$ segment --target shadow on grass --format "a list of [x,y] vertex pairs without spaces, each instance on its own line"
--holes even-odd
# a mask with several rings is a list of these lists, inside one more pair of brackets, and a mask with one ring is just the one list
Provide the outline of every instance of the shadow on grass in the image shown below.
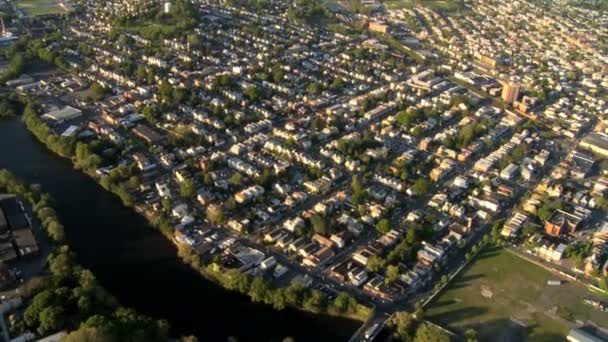
[[456,283],[451,283],[447,289],[444,291],[448,292],[450,291],[459,289],[468,287],[469,285],[470,287],[470,283],[466,283],[462,282],[458,283],[454,282]]
[[452,299],[447,299],[449,300],[438,301],[433,303],[432,306],[434,308],[442,307],[443,306],[448,306],[457,303],[457,301]]
[[[516,342],[525,341],[528,333],[527,328],[516,323],[508,319],[493,319],[495,320],[481,321],[477,323],[464,325],[458,328],[458,332],[463,336],[467,330],[472,329],[476,331],[479,341],[504,342]],[[553,341],[561,341],[559,338]]]
[[463,320],[471,319],[484,314],[489,310],[486,308],[473,306],[455,310],[449,310],[449,311],[432,315],[429,314],[426,318],[431,321],[437,323],[441,325],[449,325],[456,322]]
[[484,274],[479,273],[477,274],[471,274],[462,276],[455,279],[453,281],[454,284],[471,282],[477,279],[482,278],[486,275]]
[[501,249],[500,247],[492,246],[487,246],[482,250],[476,258],[477,260],[481,260],[494,257],[500,254],[501,253]]
[[557,342],[565,341],[566,337],[560,334],[551,332],[542,332],[532,335],[533,331],[539,328],[539,324],[533,324],[524,326],[510,319],[493,319],[495,320],[481,321],[477,323],[458,326],[457,331],[463,338],[467,330],[472,329],[477,332],[478,340],[484,342],[518,342],[522,341]]
[[474,274],[470,275],[463,275],[465,276],[458,277],[451,282],[446,290],[447,291],[449,291],[467,287],[470,286],[473,281],[483,277],[486,275],[484,274]]

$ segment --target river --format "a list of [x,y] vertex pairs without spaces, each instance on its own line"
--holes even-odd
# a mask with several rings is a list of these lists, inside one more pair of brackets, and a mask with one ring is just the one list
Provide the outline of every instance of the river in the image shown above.
[[132,307],[147,315],[168,320],[175,336],[193,334],[203,341],[226,341],[228,336],[235,336],[240,341],[279,341],[288,336],[294,337],[296,341],[346,341],[358,327],[358,322],[332,317],[315,315],[291,309],[276,311],[269,306],[250,302],[248,297],[224,289],[198,275],[194,270],[179,261],[175,246],[159,233],[151,228],[143,217],[122,205],[119,199],[105,191],[90,178],[72,168],[71,163],[52,154],[29,133],[19,119],[0,120],[0,168],[7,168],[29,183],[38,183],[56,199],[56,208],[65,227],[69,244],[76,253],[81,264],[92,270],[102,285],[118,298],[122,305]]

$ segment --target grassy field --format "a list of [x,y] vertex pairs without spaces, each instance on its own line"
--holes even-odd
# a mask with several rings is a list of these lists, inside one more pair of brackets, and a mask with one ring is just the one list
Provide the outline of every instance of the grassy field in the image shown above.
[[59,6],[59,0],[16,0],[16,4],[19,9],[23,10],[30,16],[34,16],[50,14],[61,13],[65,13],[64,9]]
[[600,312],[583,303],[584,298],[599,298],[579,284],[568,282],[560,286],[547,286],[547,280],[560,279],[544,269],[504,250],[489,246],[478,257],[471,266],[457,277],[440,296],[435,299],[425,310],[425,317],[431,321],[461,333],[470,328],[477,330],[482,341],[563,341],[576,320],[586,322],[591,321],[604,327],[608,326],[608,314]]
[[[422,0],[422,5],[431,9],[448,12],[455,12],[463,8],[461,1],[457,0]],[[384,2],[386,6],[391,9],[412,8],[416,5],[416,0],[388,0]]]

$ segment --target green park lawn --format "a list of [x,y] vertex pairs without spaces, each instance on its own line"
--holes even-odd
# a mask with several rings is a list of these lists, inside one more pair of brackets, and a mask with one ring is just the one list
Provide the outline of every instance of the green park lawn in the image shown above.
[[584,287],[576,283],[568,282],[559,286],[547,286],[547,280],[563,280],[548,271],[505,250],[495,247],[488,247],[481,252],[471,266],[453,280],[445,290],[425,308],[424,315],[426,319],[462,334],[469,328],[476,329],[481,341],[564,341],[569,329],[574,326],[574,320],[592,321],[602,326],[608,325],[608,314],[600,312],[583,303],[583,298],[597,298],[596,294],[590,292]]
[[30,16],[46,15],[47,14],[63,13],[65,12],[63,8],[59,6],[59,0],[17,0],[16,4],[19,9],[23,10]]
[[[431,9],[448,12],[455,12],[463,7],[460,1],[456,0],[422,0],[422,5]],[[392,9],[411,8],[415,7],[417,1],[413,0],[386,0],[385,3],[387,7]]]

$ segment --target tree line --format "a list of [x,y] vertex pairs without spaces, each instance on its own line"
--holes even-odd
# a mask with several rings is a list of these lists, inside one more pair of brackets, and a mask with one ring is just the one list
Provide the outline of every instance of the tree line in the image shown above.
[[287,307],[291,307],[310,312],[352,317],[361,320],[367,319],[371,313],[370,309],[358,303],[356,299],[344,292],[339,293],[337,297],[330,303],[324,293],[315,289],[310,289],[299,282],[292,282],[289,286],[282,288],[275,288],[264,276],[257,276],[253,277],[236,269],[225,270],[215,262],[204,264],[199,255],[189,248],[180,246],[179,255],[184,261],[205,276],[213,279],[225,288],[248,296],[254,302],[272,305],[275,310],[282,310]]
[[13,93],[5,93],[0,95],[0,119],[5,118],[14,117],[21,113],[21,104],[19,101],[17,94]]
[[[449,335],[435,325],[416,318],[406,312],[396,312],[387,323],[387,327],[391,333],[389,340],[395,341],[414,342],[448,342],[452,339]],[[477,342],[477,334],[475,330],[470,329],[465,332],[465,342]]]
[[53,200],[49,194],[43,191],[39,185],[28,185],[20,180],[9,171],[2,168],[0,172],[0,189],[15,194],[24,199],[30,204],[45,232],[54,244],[53,250],[48,259],[49,271],[37,285],[26,287],[29,291],[20,291],[27,303],[23,316],[11,323],[11,334],[21,334],[28,330],[32,330],[43,336],[63,329],[74,330],[66,337],[66,341],[167,341],[169,328],[168,323],[162,320],[155,320],[140,314],[132,309],[121,307],[113,296],[100,286],[92,272],[79,265],[74,254],[65,243],[64,229],[53,206]]
[[4,56],[9,62],[8,66],[5,71],[0,74],[0,83],[4,83],[12,79],[19,77],[25,70],[27,64],[37,59],[49,64],[54,65],[61,69],[66,70],[68,65],[63,57],[49,49],[47,46],[54,42],[58,41],[62,36],[58,31],[47,35],[40,39],[31,39],[31,37],[23,36],[16,41],[4,52]]
[[[75,137],[64,137],[54,133],[52,130],[39,116],[38,104],[31,98],[23,99],[25,106],[23,113],[23,119],[28,130],[41,142],[47,146],[50,150],[64,158],[71,159],[76,169],[82,170],[91,176],[105,162],[96,150],[101,149],[94,146],[103,146],[103,143],[88,143],[77,141]],[[128,181],[132,175],[132,171],[124,171],[121,167],[108,174],[101,177],[99,181],[103,188],[112,192],[120,198],[124,205],[129,206],[134,206],[134,198],[129,189]]]

